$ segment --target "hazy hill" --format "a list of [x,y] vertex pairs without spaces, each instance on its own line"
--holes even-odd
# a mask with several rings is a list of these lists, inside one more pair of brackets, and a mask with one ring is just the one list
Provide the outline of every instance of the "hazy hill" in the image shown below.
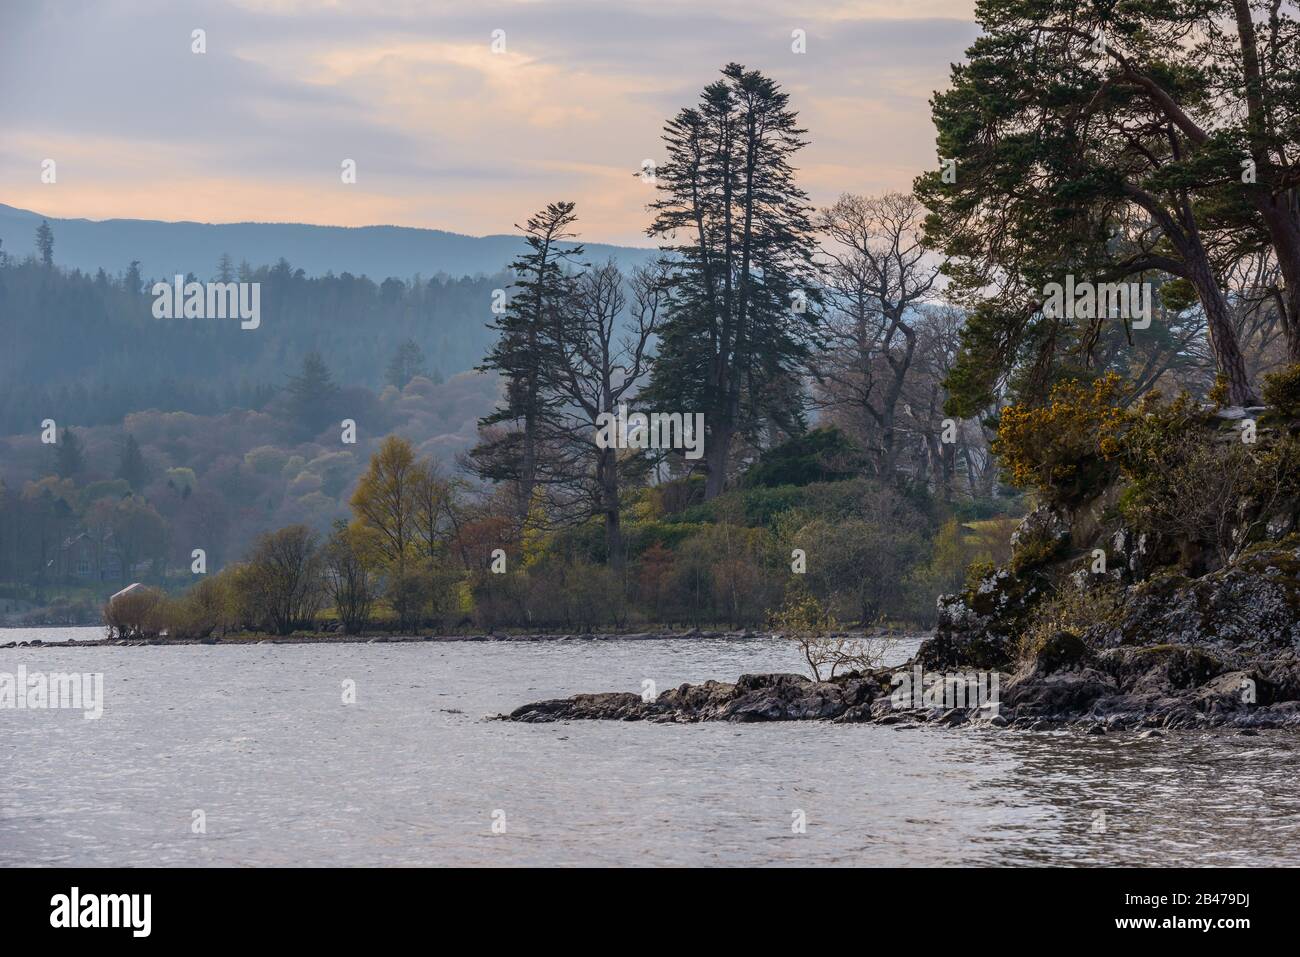
[[[0,204],[0,237],[8,254],[20,258],[35,251],[34,233],[42,218],[49,219],[55,235],[55,259],[60,265],[92,272],[101,267],[111,274],[126,269],[131,260],[140,260],[143,275],[150,278],[188,272],[209,279],[221,254],[228,253],[237,265],[242,259],[254,265],[272,264],[283,257],[310,276],[348,272],[380,280],[390,277],[432,276],[442,273],[455,277],[499,272],[524,246],[522,238],[511,235],[476,237],[438,230],[390,226],[342,227],[284,223],[249,223],[215,224],[125,219],[97,220],[43,217],[38,213]],[[654,250],[594,243],[586,245],[590,260],[599,262],[613,257],[628,268],[651,257]]]

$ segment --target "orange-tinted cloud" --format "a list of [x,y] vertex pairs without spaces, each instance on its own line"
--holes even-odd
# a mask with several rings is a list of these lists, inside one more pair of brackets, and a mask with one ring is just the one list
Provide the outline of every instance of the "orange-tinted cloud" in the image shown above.
[[[814,2],[793,15],[773,0],[681,0],[641,4],[489,2],[472,11],[453,3],[362,2],[204,5],[201,11],[147,1],[85,5],[74,18],[25,4],[6,13],[15,29],[0,28],[0,81],[9,92],[0,108],[0,202],[63,216],[426,226],[474,234],[506,232],[545,202],[563,197],[578,202],[587,239],[642,244],[649,190],[634,174],[644,159],[658,160],[662,123],[733,59],[765,70],[787,87],[813,141],[800,160],[802,182],[820,205],[842,192],[905,188],[934,155],[927,100],[974,34],[968,0]],[[40,183],[40,161],[48,156],[59,162],[58,184]],[[190,52],[190,30],[201,23],[207,31],[207,53]],[[357,184],[341,183],[340,162],[357,161]],[[807,53],[790,51],[793,29],[807,31]],[[504,30],[505,52],[492,52],[492,30]]]

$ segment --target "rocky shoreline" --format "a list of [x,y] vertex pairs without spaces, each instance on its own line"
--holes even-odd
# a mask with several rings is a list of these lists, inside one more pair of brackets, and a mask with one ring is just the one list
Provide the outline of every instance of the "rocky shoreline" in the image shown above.
[[804,721],[912,726],[923,725],[1037,731],[1068,728],[1092,735],[1135,730],[1153,736],[1174,729],[1239,729],[1246,733],[1268,728],[1300,728],[1300,660],[1294,652],[1248,662],[1234,662],[1199,649],[1166,645],[1091,653],[1077,637],[1064,632],[1045,644],[1033,661],[1016,672],[989,675],[988,684],[998,689],[995,706],[911,706],[917,699],[899,693],[898,676],[924,671],[926,647],[904,667],[849,674],[818,682],[797,674],[744,674],[734,683],[711,681],[667,690],[650,702],[633,693],[584,694],[524,705],[500,719],[528,723],[586,720],[648,721],[657,723]]
[[127,639],[111,638],[49,642],[40,640],[0,642],[0,649],[31,647],[120,647],[206,645],[241,646],[271,644],[341,644],[454,642],[512,642],[525,643],[548,642],[685,640],[716,640],[745,641],[768,637],[767,633],[748,631],[703,631],[695,629],[687,631],[660,631],[625,633],[570,633],[427,635],[347,635],[340,632],[321,632],[283,636],[243,634],[199,639]]

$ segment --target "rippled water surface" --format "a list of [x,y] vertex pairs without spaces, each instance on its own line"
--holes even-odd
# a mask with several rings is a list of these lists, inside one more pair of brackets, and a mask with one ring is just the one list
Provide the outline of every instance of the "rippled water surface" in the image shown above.
[[[79,712],[0,710],[0,865],[110,865],[1027,864],[1252,865],[1300,862],[1300,739],[1277,731],[1250,737],[1185,733],[1154,739],[797,723],[669,725],[592,722],[527,726],[483,719],[530,701],[596,690],[640,691],[647,677],[661,690],[685,681],[732,679],[745,672],[801,670],[791,649],[776,641],[379,644],[0,649],[0,671],[103,672],[104,717],[86,721]],[[0,641],[59,637],[8,630]],[[356,704],[342,704],[342,682],[356,682]],[[791,832],[794,812],[806,814],[806,834]],[[206,834],[191,833],[198,809],[206,819]],[[505,834],[491,830],[497,812],[504,812]]]

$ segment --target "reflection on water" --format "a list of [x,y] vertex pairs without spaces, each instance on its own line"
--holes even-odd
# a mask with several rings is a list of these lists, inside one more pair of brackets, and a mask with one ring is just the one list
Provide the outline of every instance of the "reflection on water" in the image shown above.
[[[528,701],[591,690],[640,690],[646,677],[659,688],[755,671],[800,671],[793,649],[776,641],[670,641],[630,642],[289,645],[0,650],[0,668],[104,672],[105,717],[87,722],[76,712],[0,711],[0,863],[92,865],[665,864],[1300,864],[1300,747],[1284,732],[1248,737],[1181,733],[1158,739],[804,724],[678,726],[631,723],[513,724],[482,719]],[[345,680],[356,682],[356,704],[341,703]],[[207,833],[192,834],[193,812],[202,810]],[[506,834],[492,832],[493,811],[504,812]],[[806,814],[807,832],[792,833],[794,812]]]

